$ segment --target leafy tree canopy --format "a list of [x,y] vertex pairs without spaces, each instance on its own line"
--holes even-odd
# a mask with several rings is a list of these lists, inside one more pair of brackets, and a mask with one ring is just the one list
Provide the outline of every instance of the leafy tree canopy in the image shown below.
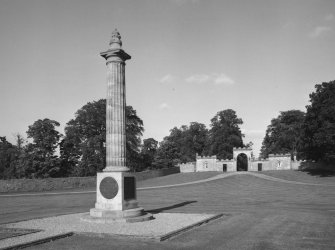
[[40,119],[34,122],[34,124],[29,126],[28,129],[27,134],[28,138],[32,138],[33,140],[33,145],[36,149],[40,150],[41,154],[46,157],[49,156],[53,155],[58,145],[59,140],[61,136],[61,134],[54,128],[60,126],[60,124],[56,121],[46,118],[42,120]]
[[61,125],[56,121],[46,118],[42,120],[40,119],[29,126],[27,132],[28,138],[33,138],[33,143],[28,144],[26,150],[26,156],[23,164],[25,175],[29,177],[39,177],[37,178],[46,177],[56,177],[59,173],[60,169],[60,165],[59,158],[55,155],[55,151],[58,146],[59,141],[62,135],[58,132],[55,128]]
[[239,127],[243,122],[241,118],[238,118],[235,111],[231,109],[227,109],[218,112],[211,120],[211,128],[209,131],[209,138],[206,153],[210,155],[217,155],[218,158],[221,159],[233,158],[233,147],[243,147],[243,142],[242,137],[244,137]]
[[164,141],[160,142],[159,148],[156,155],[154,160],[153,165],[156,169],[173,167],[182,162],[180,161],[181,155],[180,150],[176,144],[175,142],[168,140],[162,140]]
[[126,154],[127,160],[127,166],[134,171],[140,171],[141,169],[141,159],[140,154],[141,138],[143,134],[144,130],[143,123],[142,119],[137,116],[136,110],[133,109],[132,106],[126,106],[126,141],[127,139],[126,146],[127,150]]
[[158,146],[158,141],[152,138],[148,138],[143,140],[143,144],[142,146],[140,156],[141,154],[141,159],[142,163],[141,170],[148,168],[152,168],[152,164],[154,160],[155,156],[157,152]]
[[263,140],[261,151],[261,157],[266,158],[268,157],[268,154],[290,153],[293,158],[293,154],[298,154],[298,158],[301,154],[301,148],[302,128],[304,121],[305,117],[305,113],[299,110],[291,110],[287,111],[281,112],[278,117],[271,120],[271,124],[267,128],[265,136]]
[[7,179],[12,177],[15,176],[15,170],[11,168],[11,164],[15,159],[15,146],[11,144],[11,143],[7,141],[6,137],[0,137],[0,179]]
[[306,106],[307,110],[304,126],[304,140],[306,156],[308,159],[317,160],[321,160],[335,163],[335,81],[330,81],[315,85],[315,92],[310,94],[310,105]]
[[207,139],[208,131],[205,125],[200,123],[195,122],[191,122],[189,126],[184,125],[179,128],[175,127],[170,131],[170,135],[164,138],[161,143],[154,161],[154,165],[158,168],[165,167],[170,167],[180,163],[195,161],[196,153],[202,154],[205,147]]
[[[97,101],[89,102],[76,112],[75,119],[70,120],[65,128],[65,137],[61,144],[61,154],[63,165],[70,165],[69,172],[76,176],[84,176],[95,175],[97,171],[101,171],[105,166],[106,150],[105,150],[106,126],[106,99],[101,99]],[[126,143],[127,166],[132,169],[136,169],[141,139],[142,134],[144,130],[143,126],[143,122],[137,115],[135,110],[130,106],[126,106],[126,131],[127,145]]]
[[143,140],[142,153],[147,154],[154,155],[157,150],[158,146],[158,141],[157,141],[153,138],[148,138]]

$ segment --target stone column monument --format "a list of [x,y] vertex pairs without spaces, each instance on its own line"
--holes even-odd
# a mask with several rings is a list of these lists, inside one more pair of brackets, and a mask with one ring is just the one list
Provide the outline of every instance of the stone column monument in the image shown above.
[[110,46],[108,50],[99,54],[106,59],[107,71],[107,87],[106,110],[106,167],[101,173],[97,173],[97,195],[95,207],[90,210],[90,215],[92,220],[96,220],[113,221],[118,220],[129,222],[134,222],[152,219],[152,215],[144,212],[143,208],[138,207],[136,196],[136,180],[134,175],[128,172],[129,170],[126,165],[126,119],[125,115],[126,101],[125,74],[125,61],[131,59],[131,56],[126,53],[122,48],[122,43],[120,33],[115,29],[112,33],[112,37],[109,44]]

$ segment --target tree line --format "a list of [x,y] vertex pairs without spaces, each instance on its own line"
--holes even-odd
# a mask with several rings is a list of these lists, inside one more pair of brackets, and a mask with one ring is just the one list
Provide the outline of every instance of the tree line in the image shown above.
[[[70,120],[64,128],[65,135],[60,134],[56,129],[61,125],[57,121],[46,118],[37,120],[27,128],[27,137],[31,142],[26,141],[20,133],[15,136],[16,141],[13,145],[4,137],[0,137],[0,178],[4,179],[17,178],[37,178],[79,176],[93,176],[98,171],[102,171],[106,164],[106,150],[105,146],[106,128],[106,99],[101,99],[86,104],[75,113],[75,118]],[[243,147],[242,135],[239,126],[243,120],[238,118],[235,111],[229,109],[218,112],[211,121],[211,129],[207,129],[205,125],[197,122],[191,122],[189,126],[184,125],[179,128],[176,127],[170,130],[170,135],[166,136],[160,144],[153,138],[141,139],[144,129],[142,120],[131,106],[126,106],[126,148],[127,166],[133,171],[142,171],[148,169],[155,169],[171,167],[184,162],[195,161],[196,154],[216,155],[223,158],[232,158],[232,147]]]
[[335,163],[335,81],[331,81],[315,85],[315,91],[310,94],[310,104],[306,106],[306,112],[298,110],[292,110],[281,112],[279,116],[271,120],[271,124],[267,128],[266,133],[262,144],[261,155],[264,159],[271,153],[290,153],[292,157],[296,155],[298,159],[303,159],[317,161],[321,161],[329,163]]
[[[106,127],[106,99],[101,99],[86,104],[75,113],[75,118],[70,120],[65,127],[65,135],[60,134],[56,128],[60,126],[58,122],[47,118],[38,120],[28,127],[27,136],[32,142],[26,141],[22,135],[16,133],[14,145],[7,141],[6,137],[0,137],[0,179],[23,178],[39,178],[77,176],[92,176],[105,167],[106,151],[105,147]],[[217,112],[210,122],[210,127],[198,122],[192,122],[188,125],[172,128],[169,135],[159,142],[152,138],[141,140],[144,130],[143,122],[132,106],[126,106],[126,146],[127,166],[133,171],[142,171],[148,169],[156,169],[176,166],[176,164],[195,161],[196,155],[216,155],[220,159],[231,159],[233,155],[233,147],[252,146],[251,142],[243,144],[243,136],[240,127],[243,123],[234,110],[228,109]],[[288,153],[299,158],[320,161],[335,162],[335,81],[315,85],[315,92],[310,94],[310,105],[306,105],[306,112],[298,110],[281,111],[279,116],[273,119],[267,129],[263,140],[260,157],[267,158],[270,153]]]
[[[59,122],[47,118],[38,120],[28,127],[27,136],[32,142],[26,141],[23,136],[19,134],[15,135],[15,143],[14,145],[7,141],[6,137],[0,137],[0,178],[4,179],[17,178],[39,178],[56,177],[79,176],[90,176],[95,175],[97,171],[102,171],[106,164],[105,162],[106,154],[105,146],[106,128],[106,99],[90,102],[85,105],[75,113],[75,118],[70,120],[65,127],[65,135],[60,134],[56,128],[60,126]],[[126,113],[127,120],[126,125],[127,142],[126,146],[128,163],[131,169],[135,171],[137,162],[141,158],[140,153],[140,149],[141,137],[144,130],[143,125],[143,121],[137,116],[136,111],[130,106],[126,106]]]

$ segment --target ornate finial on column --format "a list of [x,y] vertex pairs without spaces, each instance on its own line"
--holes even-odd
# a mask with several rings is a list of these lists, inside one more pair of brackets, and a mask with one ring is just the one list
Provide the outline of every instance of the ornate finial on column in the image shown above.
[[112,33],[111,39],[109,45],[110,45],[110,49],[121,49],[122,45],[121,37],[119,32],[118,32],[116,28]]
[[116,28],[112,33],[112,35],[111,39],[109,43],[110,46],[108,50],[100,53],[101,56],[105,58],[107,62],[105,63],[107,64],[114,61],[115,62],[123,62],[123,63],[127,60],[131,59],[131,56],[126,53],[122,48],[122,43],[120,34]]

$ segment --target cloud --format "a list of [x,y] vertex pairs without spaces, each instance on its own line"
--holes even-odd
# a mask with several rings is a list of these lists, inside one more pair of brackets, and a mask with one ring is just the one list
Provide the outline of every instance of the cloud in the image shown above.
[[217,85],[232,85],[234,84],[234,80],[224,74],[220,74],[214,77],[214,84]]
[[206,83],[212,83],[215,85],[232,85],[235,83],[233,79],[222,73],[219,74],[215,73],[213,74],[197,74],[190,76],[185,79],[186,82],[199,84]]
[[195,74],[197,75],[193,75],[187,78],[186,77],[186,82],[193,83],[204,83],[209,81],[210,80],[210,76],[205,74]]
[[164,83],[173,83],[171,82],[175,81],[176,77],[172,76],[174,75],[168,74],[164,76],[159,80],[159,82]]
[[159,105],[159,109],[164,110],[168,109],[171,107],[166,103],[162,103]]
[[316,27],[309,35],[311,38],[317,38],[333,30],[332,29],[332,28],[328,26],[320,26]]

